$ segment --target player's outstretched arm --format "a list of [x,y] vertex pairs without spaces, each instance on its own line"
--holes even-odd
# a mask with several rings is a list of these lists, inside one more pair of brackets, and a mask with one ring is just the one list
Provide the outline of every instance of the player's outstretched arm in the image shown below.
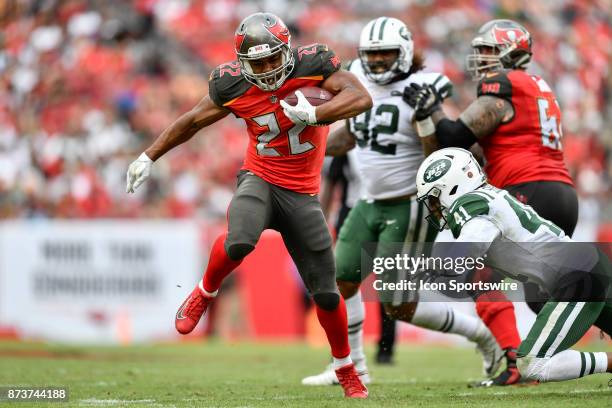
[[353,74],[344,70],[334,72],[320,86],[335,95],[333,99],[326,103],[316,107],[316,114],[317,122],[322,123],[329,123],[353,117],[372,108],[373,102],[368,92],[365,88]]
[[430,97],[431,92],[425,92],[419,100],[415,114],[417,118],[417,131],[420,137],[426,138],[435,134],[439,147],[458,147],[469,149],[477,140],[490,135],[503,123],[508,121],[514,116],[514,110],[510,102],[501,98],[485,95],[479,96],[460,116],[457,120],[449,120],[443,113],[439,107],[439,103],[427,103],[435,98]]
[[212,124],[228,115],[230,111],[217,105],[211,100],[209,96],[206,96],[192,109],[182,115],[166,129],[160,135],[154,142],[145,152],[153,162],[173,148],[189,140],[201,129]]
[[478,140],[491,134],[504,122],[508,121],[514,115],[514,111],[512,105],[504,99],[485,95],[479,97],[461,114],[459,118]]
[[340,156],[346,153],[355,147],[356,141],[355,137],[351,134],[347,126],[340,126],[340,127],[331,132],[328,137],[327,142],[325,154],[328,156]]
[[192,109],[182,115],[167,128],[160,135],[148,149],[147,149],[129,166],[126,179],[126,192],[132,193],[149,177],[151,169],[152,163],[171,149],[185,142],[195,135],[199,130],[215,122],[228,115],[229,111],[216,105],[207,95]]

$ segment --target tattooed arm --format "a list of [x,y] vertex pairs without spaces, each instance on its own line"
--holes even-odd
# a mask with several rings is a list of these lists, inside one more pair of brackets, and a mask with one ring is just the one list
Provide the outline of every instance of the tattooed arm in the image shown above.
[[342,126],[332,132],[328,137],[327,141],[327,145],[325,154],[328,156],[340,156],[346,153],[355,147],[356,141],[355,137],[350,133],[347,122],[347,126]]
[[[511,120],[514,115],[514,110],[510,102],[504,99],[491,96],[484,95],[479,97],[461,114],[459,118],[471,131],[476,138],[480,139],[491,134],[502,124]],[[434,117],[434,123],[437,123]]]
[[205,127],[210,125],[228,115],[230,111],[217,105],[211,100],[209,96],[206,96],[192,109],[182,115],[166,129],[160,135],[154,142],[145,152],[153,162],[173,148],[189,140],[200,130]]
[[[492,134],[502,123],[506,123],[513,118],[514,109],[508,100],[486,95],[478,97],[460,116],[456,121],[449,120],[440,109],[431,114],[432,125],[428,128],[431,132],[423,134],[423,129],[418,132],[422,138],[425,154],[429,154],[431,149],[436,147],[436,142],[439,148],[448,147],[460,147],[468,149],[480,139]],[[433,136],[437,142],[432,141]]]

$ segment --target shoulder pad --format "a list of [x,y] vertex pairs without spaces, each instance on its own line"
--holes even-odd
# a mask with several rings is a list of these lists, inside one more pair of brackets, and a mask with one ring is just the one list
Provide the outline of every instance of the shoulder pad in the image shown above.
[[233,61],[227,63],[221,64],[212,71],[209,77],[209,94],[214,103],[221,106],[245,93],[252,85],[244,79],[238,61]]
[[455,238],[459,237],[462,228],[465,223],[474,217],[481,215],[487,215],[489,212],[489,202],[492,200],[483,194],[469,193],[459,198],[449,209],[447,222],[452,233]]
[[488,95],[506,99],[511,103],[512,93],[512,83],[505,71],[497,71],[488,73],[479,81],[477,91],[477,96]]
[[355,66],[356,68],[356,64],[360,64],[360,60],[358,59],[354,59],[349,61],[348,62],[345,67],[345,68],[347,71],[351,71],[352,68],[353,70]]
[[291,77],[296,78],[302,77],[321,76],[325,79],[335,72],[341,69],[341,60],[332,50],[328,49],[327,45],[317,43],[299,47],[293,50],[296,65]]

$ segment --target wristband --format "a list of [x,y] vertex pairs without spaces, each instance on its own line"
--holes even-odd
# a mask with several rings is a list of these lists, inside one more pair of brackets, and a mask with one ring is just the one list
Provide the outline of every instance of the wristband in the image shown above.
[[423,138],[431,135],[435,133],[435,126],[430,116],[425,119],[420,121],[416,121],[417,134],[418,132],[419,137]]
[[144,152],[138,157],[138,161],[144,161],[153,163],[152,162],[154,161],[147,156],[145,152]]

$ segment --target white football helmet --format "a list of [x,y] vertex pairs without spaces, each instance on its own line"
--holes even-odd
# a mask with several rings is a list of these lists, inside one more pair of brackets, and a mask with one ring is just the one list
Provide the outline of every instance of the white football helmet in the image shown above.
[[477,161],[469,151],[459,148],[444,148],[433,153],[426,158],[419,168],[416,176],[417,190],[417,201],[424,202],[431,214],[426,219],[441,230],[446,226],[447,214],[448,210],[458,198],[478,188],[487,182],[486,176]]
[[[371,21],[362,29],[359,46],[359,55],[361,63],[368,79],[379,84],[386,84],[392,81],[395,76],[404,73],[408,73],[411,67],[414,51],[414,45],[411,34],[406,25],[398,19],[386,17],[380,17]],[[392,50],[395,49],[399,50],[398,58],[387,71],[380,73],[374,73],[368,63],[367,51]]]

